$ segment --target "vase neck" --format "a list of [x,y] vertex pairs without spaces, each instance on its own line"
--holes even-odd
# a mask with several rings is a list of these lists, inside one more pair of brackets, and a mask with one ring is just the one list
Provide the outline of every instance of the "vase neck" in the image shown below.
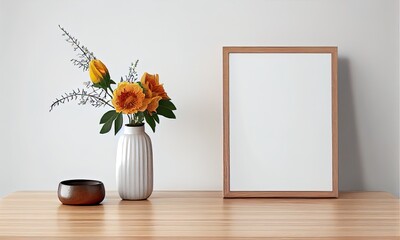
[[124,130],[124,134],[139,134],[144,133],[145,128],[143,124],[142,126],[125,126]]

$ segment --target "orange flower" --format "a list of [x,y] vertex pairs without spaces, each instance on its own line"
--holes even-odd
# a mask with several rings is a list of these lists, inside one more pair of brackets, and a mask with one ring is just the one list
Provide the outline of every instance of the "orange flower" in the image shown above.
[[136,83],[122,82],[118,84],[117,89],[113,92],[113,96],[112,103],[115,108],[116,112],[121,112],[125,114],[130,114],[138,112],[144,104],[145,95],[142,88]]
[[159,105],[159,101],[163,98],[159,96],[155,97],[153,97],[147,106],[146,111],[147,109],[151,116],[152,111],[153,112],[155,112]]
[[159,84],[159,78],[158,74],[153,75],[146,72],[145,72],[142,77],[141,79],[141,83],[143,87],[145,95],[144,105],[142,107],[141,111],[145,111],[146,110],[150,113],[155,112],[159,105],[159,101],[162,99],[170,99],[164,89],[162,84]]
[[159,83],[159,75],[157,74],[153,75],[146,72],[142,75],[141,81],[142,85],[145,91],[146,97],[147,98],[151,98],[159,96],[163,99],[170,99],[164,89],[163,85]]

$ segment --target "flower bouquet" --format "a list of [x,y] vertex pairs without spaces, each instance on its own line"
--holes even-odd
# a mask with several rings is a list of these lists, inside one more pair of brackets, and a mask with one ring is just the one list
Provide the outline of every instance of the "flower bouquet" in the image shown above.
[[175,114],[172,112],[177,109],[164,89],[163,84],[160,84],[158,74],[150,74],[145,72],[139,81],[137,70],[138,61],[130,65],[128,75],[121,77],[120,81],[115,89],[112,87],[117,84],[111,78],[108,70],[104,63],[100,60],[74,37],[69,34],[65,29],[59,26],[65,37],[67,42],[73,46],[74,50],[79,52],[76,59],[71,59],[72,63],[85,71],[89,71],[90,81],[84,83],[86,87],[71,91],[62,95],[51,104],[50,111],[59,104],[75,100],[79,101],[80,105],[90,104],[95,107],[102,107],[106,106],[113,109],[108,111],[101,117],[100,122],[102,125],[100,132],[102,134],[109,132],[114,124],[115,135],[121,128],[124,121],[123,114],[127,115],[128,121],[127,126],[142,126],[145,120],[155,133],[156,124],[160,122],[159,116],[175,119]]

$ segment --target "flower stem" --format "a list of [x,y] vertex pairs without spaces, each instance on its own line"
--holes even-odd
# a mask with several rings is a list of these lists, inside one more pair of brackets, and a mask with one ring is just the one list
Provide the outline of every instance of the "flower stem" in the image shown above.
[[[109,90],[105,87],[102,87],[103,90],[104,88],[104,90],[108,96],[112,99],[114,97],[107,91]],[[112,89],[110,87],[110,89],[112,93]]]
[[[111,87],[112,86],[108,86],[109,89],[112,95],[113,91]],[[112,96],[111,95],[111,97],[112,97]]]

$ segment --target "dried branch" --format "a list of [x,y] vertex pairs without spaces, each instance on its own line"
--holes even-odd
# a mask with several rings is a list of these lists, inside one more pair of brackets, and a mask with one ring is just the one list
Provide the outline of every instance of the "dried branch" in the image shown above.
[[[125,76],[126,81],[131,82],[136,82],[138,79],[138,74],[136,70],[139,60],[135,60],[137,61],[135,63],[131,63],[131,66],[129,67],[129,71],[128,75]],[[123,81],[122,77],[121,79],[121,83]]]
[[65,40],[73,46],[74,50],[75,51],[79,50],[81,53],[77,53],[78,59],[71,59],[71,62],[76,66],[83,69],[83,71],[87,71],[89,67],[89,62],[94,59],[96,59],[96,58],[93,53],[88,50],[88,48],[80,44],[80,43],[76,38],[72,36],[63,28],[59,25],[58,24],[59,27],[63,32],[62,36],[66,36]]
[[89,103],[90,104],[95,107],[100,107],[108,105],[109,106],[113,108],[115,108],[110,104],[110,100],[107,100],[107,96],[106,92],[102,89],[96,88],[89,82],[90,83],[86,82],[84,84],[88,90],[82,89],[73,90],[72,92],[63,94],[60,98],[56,98],[56,100],[51,104],[50,109],[50,113],[52,111],[54,107],[58,106],[61,104],[72,101],[77,100],[79,105],[84,105]]

